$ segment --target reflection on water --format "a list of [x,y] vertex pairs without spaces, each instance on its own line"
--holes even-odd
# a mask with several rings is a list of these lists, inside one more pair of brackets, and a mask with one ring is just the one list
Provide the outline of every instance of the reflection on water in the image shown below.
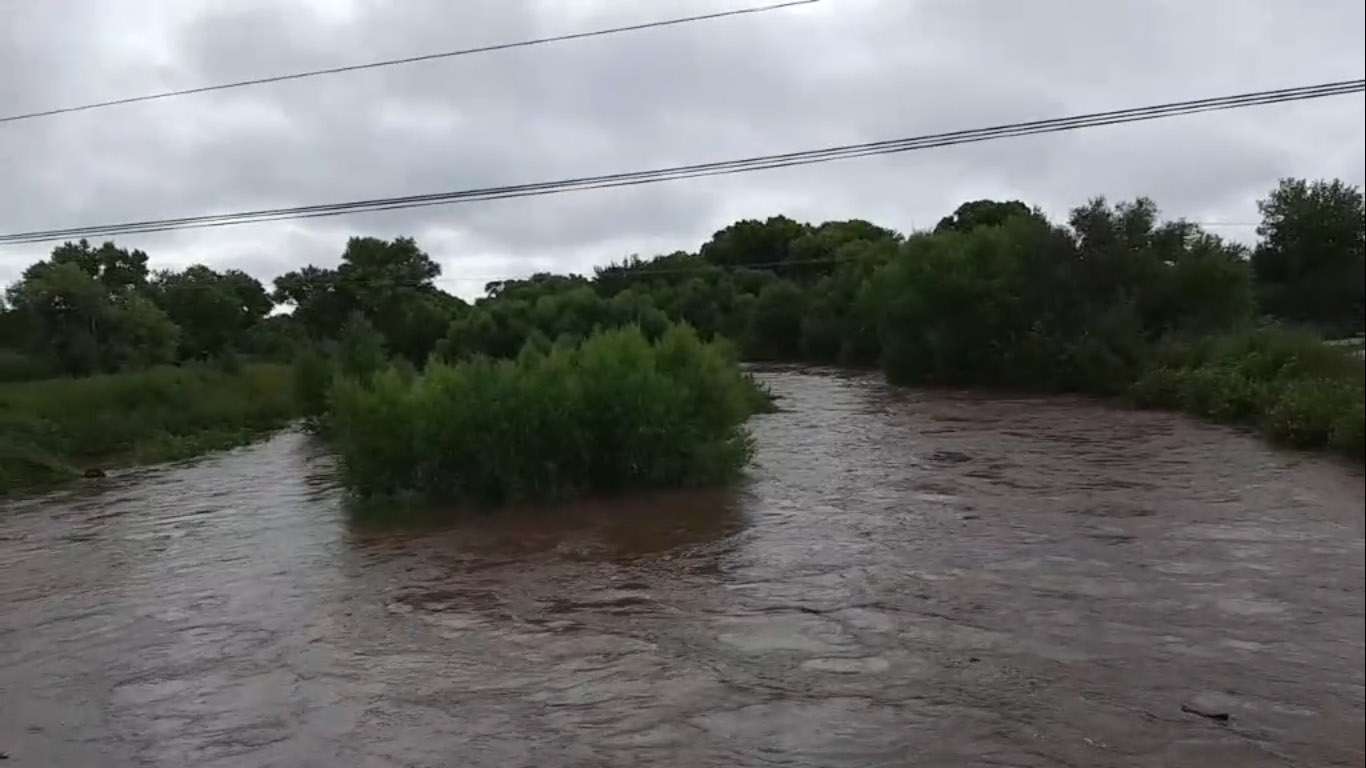
[[[125,474],[52,496],[10,504],[0,515],[0,747],[15,765],[183,766],[958,765],[1363,764],[1363,490],[1360,470],[1323,457],[1275,451],[1250,436],[1166,414],[1128,412],[1073,398],[1023,398],[889,389],[873,376],[776,368],[764,373],[786,410],[754,419],[759,461],[738,488],[661,494],[383,524],[349,513],[325,449],[296,432],[197,462]],[[1181,710],[1181,704],[1232,715],[1226,725]]]

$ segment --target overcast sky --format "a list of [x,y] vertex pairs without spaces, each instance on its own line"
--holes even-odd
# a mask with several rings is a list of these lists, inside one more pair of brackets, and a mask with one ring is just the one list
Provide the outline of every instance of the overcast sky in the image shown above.
[[[0,124],[0,233],[518,183],[819,147],[1363,76],[1366,5],[1359,0],[1168,1],[826,0],[820,4],[730,19]],[[928,227],[966,198],[1020,198],[1058,216],[1097,193],[1115,200],[1150,195],[1168,216],[1231,222],[1256,221],[1255,200],[1286,175],[1364,180],[1363,97],[1352,96],[735,176],[525,199],[120,238],[119,244],[145,249],[158,269],[198,263],[245,269],[263,280],[304,264],[334,265],[348,235],[413,236],[443,267],[442,287],[470,298],[489,280],[550,269],[582,271],[625,255],[690,250],[733,219],[783,214],[806,221],[859,217],[904,231]],[[0,115],[230,80],[571,32],[756,4],[758,0],[402,0],[160,0],[0,0]],[[50,245],[0,246],[0,285],[49,252]],[[1250,226],[1217,231],[1249,241]]]

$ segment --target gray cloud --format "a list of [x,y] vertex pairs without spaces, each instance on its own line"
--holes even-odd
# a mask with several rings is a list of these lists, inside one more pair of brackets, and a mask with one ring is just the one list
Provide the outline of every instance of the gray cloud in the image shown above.
[[[210,94],[0,125],[0,232],[330,201],[530,181],[726,158],[1361,76],[1366,12],[1360,2],[1145,2],[828,0],[820,5],[730,20]],[[446,269],[443,286],[469,297],[489,279],[545,269],[580,270],[623,256],[692,248],[734,218],[780,213],[811,220],[859,216],[904,230],[931,225],[965,198],[1018,196],[1058,216],[1096,193],[1118,199],[1151,195],[1170,216],[1241,221],[1256,219],[1255,200],[1282,176],[1336,176],[1363,182],[1363,101],[1352,97],[722,178],[526,199],[121,238],[149,252],[158,267],[202,262],[244,268],[263,279],[309,262],[333,263],[350,234],[413,235]],[[523,2],[311,2],[47,2],[0,4],[0,111],[8,113],[157,90],[725,9],[732,0],[624,4],[598,0]],[[49,248],[0,245],[0,282],[8,282]],[[1246,240],[1249,228],[1222,231]]]

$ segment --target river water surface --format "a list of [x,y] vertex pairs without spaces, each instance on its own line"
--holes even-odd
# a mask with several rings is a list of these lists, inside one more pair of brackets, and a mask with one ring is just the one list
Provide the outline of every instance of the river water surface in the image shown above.
[[758,462],[741,487],[464,518],[441,526],[376,527],[347,514],[329,456],[297,432],[188,464],[136,471],[0,510],[0,748],[12,766],[956,766],[1363,765],[1363,479],[1359,469],[1322,456],[1279,451],[1248,435],[1164,413],[1122,411],[1089,401],[888,389],[874,376],[778,369],[764,374],[786,410],[753,420]]

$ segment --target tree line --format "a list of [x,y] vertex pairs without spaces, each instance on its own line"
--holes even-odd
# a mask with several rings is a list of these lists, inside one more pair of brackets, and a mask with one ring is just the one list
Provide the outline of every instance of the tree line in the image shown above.
[[245,272],[197,266],[152,272],[142,251],[82,242],[62,244],[7,289],[0,315],[0,379],[132,370],[164,363],[237,356],[292,360],[304,349],[334,349],[370,335],[384,353],[421,367],[432,357],[449,362],[477,355],[512,358],[527,343],[548,347],[558,340],[583,339],[596,329],[637,324],[648,339],[658,338],[670,321],[687,322],[704,338],[726,337],[749,359],[799,360],[883,366],[894,381],[1018,385],[1049,389],[1113,392],[1132,381],[1150,347],[1161,338],[1227,330],[1268,318],[1338,335],[1360,332],[1363,314],[1363,206],[1361,190],[1338,181],[1283,180],[1261,203],[1260,242],[1251,250],[1183,221],[1161,221],[1153,201],[1143,199],[1112,205],[1099,198],[1073,210],[1063,226],[1018,200],[965,202],[930,231],[908,235],[861,220],[804,224],[783,216],[738,222],[719,231],[697,250],[611,264],[589,276],[544,274],[487,284],[484,297],[470,305],[435,286],[441,268],[411,239],[351,238],[335,268],[310,266],[276,277],[271,291]]
[[[237,442],[301,414],[328,433],[343,460],[343,476],[361,492],[409,491],[486,500],[553,497],[600,489],[706,482],[738,472],[748,454],[742,419],[764,406],[752,382],[734,367],[735,358],[879,367],[892,383],[996,386],[1123,396],[1137,405],[1180,409],[1211,420],[1249,425],[1282,442],[1364,455],[1366,378],[1361,360],[1320,342],[1321,337],[1360,334],[1363,317],[1363,204],[1360,190],[1338,182],[1285,180],[1263,202],[1259,244],[1244,248],[1183,221],[1162,221],[1152,201],[1089,201],[1057,224],[1021,201],[966,202],[928,231],[908,235],[860,219],[806,224],[782,216],[740,221],[721,229],[696,250],[608,264],[590,276],[545,274],[491,283],[472,305],[437,288],[440,267],[410,239],[351,238],[336,267],[307,266],[275,278],[271,291],[246,273],[201,266],[152,272],[144,252],[84,242],[62,244],[7,289],[0,313],[0,383],[0,428],[0,491],[54,483],[107,461],[164,459]],[[604,446],[602,455],[652,457],[648,463],[603,462],[576,454]]]

